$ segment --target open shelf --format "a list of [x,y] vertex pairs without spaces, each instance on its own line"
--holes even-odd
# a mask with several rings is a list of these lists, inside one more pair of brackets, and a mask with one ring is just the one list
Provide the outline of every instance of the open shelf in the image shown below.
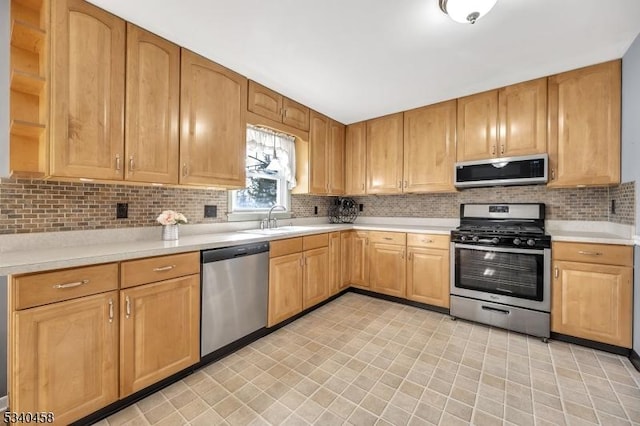
[[10,134],[30,138],[39,138],[43,133],[46,129],[46,125],[38,123],[34,123],[18,120],[11,120]]
[[46,82],[44,78],[38,75],[21,71],[14,69],[11,74],[11,81],[10,88],[17,91],[38,96],[41,94]]
[[12,26],[11,45],[29,51],[40,54],[45,45],[46,33],[41,29],[28,23],[22,21],[14,20]]

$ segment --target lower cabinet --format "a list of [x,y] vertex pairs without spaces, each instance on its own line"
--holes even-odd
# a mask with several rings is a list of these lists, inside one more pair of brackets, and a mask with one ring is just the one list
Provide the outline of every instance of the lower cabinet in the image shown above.
[[350,263],[349,270],[349,276],[350,284],[358,287],[369,288],[370,284],[369,277],[369,231],[353,231],[350,238],[351,238],[350,246],[351,252],[348,259]]
[[37,273],[10,276],[9,408],[13,412],[54,412],[56,424],[70,424],[114,402],[163,379],[199,361],[200,319],[200,272],[199,252],[189,253]]
[[22,310],[13,314],[10,361],[10,396],[9,407],[12,412],[54,412],[56,424],[68,424],[118,400],[118,291],[109,292]]
[[406,251],[405,234],[401,233],[375,232],[369,232],[371,244],[369,250],[369,260],[370,268],[369,277],[370,287],[372,291],[403,298],[406,296]]
[[407,234],[407,299],[439,307],[449,308],[450,283],[449,236],[443,235],[413,234]]
[[332,296],[342,290],[341,261],[341,232],[333,232],[329,234],[329,295]]
[[303,310],[315,305],[325,300],[330,296],[329,269],[329,238],[327,233],[275,241],[270,243],[269,285],[268,327],[273,326],[299,313]]
[[633,262],[632,247],[596,244],[553,243],[553,263],[551,329],[555,332],[627,348],[631,348],[632,338],[632,325],[633,273],[632,266]]
[[191,275],[125,289],[120,294],[120,312],[121,330],[120,353],[120,397],[125,397],[182,370],[199,361],[200,321],[200,284],[199,275]]

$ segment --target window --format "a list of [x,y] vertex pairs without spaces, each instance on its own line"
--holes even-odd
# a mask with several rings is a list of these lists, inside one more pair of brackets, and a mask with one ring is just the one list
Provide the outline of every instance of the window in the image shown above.
[[[229,191],[230,220],[253,220],[262,218],[267,211],[274,205],[283,205],[288,209],[284,217],[290,217],[290,191],[295,185],[295,138],[287,135],[248,125],[247,132],[246,185],[245,189]],[[283,218],[282,213],[278,215]]]

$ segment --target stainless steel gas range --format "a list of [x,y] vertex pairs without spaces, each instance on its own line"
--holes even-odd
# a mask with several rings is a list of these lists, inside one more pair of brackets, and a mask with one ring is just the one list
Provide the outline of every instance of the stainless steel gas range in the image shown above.
[[540,203],[525,204],[461,204],[460,226],[451,233],[451,292],[450,315],[454,318],[461,318],[541,337],[545,341],[550,335],[550,309],[551,239],[544,231],[545,205]]

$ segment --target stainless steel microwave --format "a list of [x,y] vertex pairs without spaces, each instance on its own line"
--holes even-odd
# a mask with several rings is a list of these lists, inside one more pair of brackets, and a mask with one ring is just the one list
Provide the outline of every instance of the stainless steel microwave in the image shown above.
[[537,184],[546,183],[548,179],[548,154],[538,154],[526,156],[502,158],[463,162],[456,163],[454,168],[455,186],[460,188],[471,187]]

